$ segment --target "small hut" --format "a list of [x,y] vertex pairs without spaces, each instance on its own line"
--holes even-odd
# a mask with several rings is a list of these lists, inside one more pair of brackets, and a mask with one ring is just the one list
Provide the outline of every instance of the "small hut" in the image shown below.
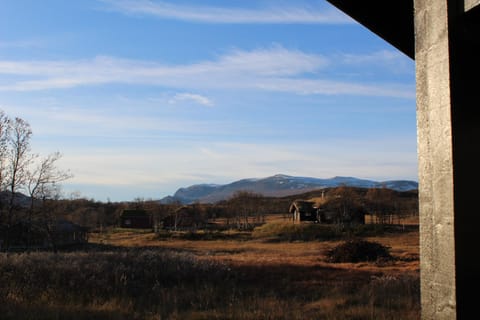
[[79,225],[66,220],[58,220],[52,229],[52,234],[56,243],[57,247],[88,243],[88,228]]
[[153,228],[153,222],[152,215],[144,210],[140,209],[130,209],[123,211],[120,217],[120,227],[125,228],[129,228],[146,229]]
[[290,205],[289,211],[293,216],[293,221],[296,222],[308,221],[317,222],[317,209],[315,206],[315,202],[311,201],[301,200],[296,200]]
[[320,199],[315,201],[311,200],[295,200],[291,205],[289,211],[292,216],[294,222],[301,222],[308,221],[317,223],[332,224],[364,224],[366,211],[364,207],[360,205],[347,200],[341,197],[323,197]]

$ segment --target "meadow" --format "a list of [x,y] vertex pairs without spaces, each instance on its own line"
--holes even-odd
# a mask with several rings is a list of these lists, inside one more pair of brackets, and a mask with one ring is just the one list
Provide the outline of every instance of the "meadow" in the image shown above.
[[[3,319],[415,319],[420,319],[418,240],[418,224],[414,222],[380,229],[372,224],[355,231],[341,232],[333,227],[316,225],[295,225],[277,216],[267,218],[267,223],[250,231],[185,231],[156,233],[130,229],[114,229],[91,234],[88,246],[58,253],[40,252],[0,254],[0,313]],[[359,237],[389,247],[393,259],[350,263],[331,263],[326,258],[327,252],[342,243],[346,237]]]

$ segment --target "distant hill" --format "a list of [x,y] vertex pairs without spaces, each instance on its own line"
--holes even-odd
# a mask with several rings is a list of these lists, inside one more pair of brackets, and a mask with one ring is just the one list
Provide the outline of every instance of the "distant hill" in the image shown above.
[[[18,206],[24,207],[28,207],[30,204],[31,198],[28,196],[21,193],[16,193],[14,204]],[[3,191],[1,192],[0,193],[0,203],[6,205],[10,202],[11,192],[9,191]]]
[[418,190],[418,183],[414,181],[404,180],[394,180],[381,182],[350,177],[335,177],[327,179],[323,179],[308,177],[298,177],[279,174],[270,177],[255,179],[243,179],[225,185],[205,184],[200,184],[178,189],[173,196],[168,196],[159,201],[165,203],[179,202],[185,204],[197,202],[204,203],[213,203],[230,198],[235,192],[242,191],[248,191],[261,194],[268,197],[282,197],[299,194],[318,189],[344,186],[366,188],[379,188],[383,187],[398,191]]

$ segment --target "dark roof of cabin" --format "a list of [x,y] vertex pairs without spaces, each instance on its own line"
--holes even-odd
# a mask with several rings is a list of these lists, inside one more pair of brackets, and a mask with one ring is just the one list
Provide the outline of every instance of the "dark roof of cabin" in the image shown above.
[[295,200],[291,205],[289,211],[292,212],[292,209],[295,208],[301,211],[305,212],[309,212],[314,210],[314,202],[305,200]]

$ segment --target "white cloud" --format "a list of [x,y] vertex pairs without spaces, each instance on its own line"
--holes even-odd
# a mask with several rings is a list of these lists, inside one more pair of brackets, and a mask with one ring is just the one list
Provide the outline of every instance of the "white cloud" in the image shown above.
[[[297,50],[289,50],[279,46],[270,48],[250,51],[234,50],[214,60],[185,65],[167,65],[159,63],[100,56],[90,60],[62,61],[0,61],[0,91],[26,91],[73,88],[78,86],[116,84],[153,85],[186,90],[212,89],[259,90],[279,91],[300,94],[347,94],[373,96],[384,96],[410,98],[414,97],[414,84],[405,86],[385,83],[381,85],[334,81],[321,78],[319,72],[334,63],[322,55],[305,53]],[[189,96],[190,99],[202,103],[208,102],[201,97]]]
[[[100,56],[90,60],[60,61],[0,61],[0,74],[20,76],[29,76],[35,79],[27,80],[20,80],[12,84],[0,85],[0,90],[12,90],[23,91],[73,87],[81,85],[90,85],[114,83],[151,84],[170,86],[221,86],[229,82],[235,83],[238,78],[242,79],[255,77],[296,75],[306,72],[312,72],[325,64],[325,59],[321,56],[285,49],[281,47],[249,51],[236,50],[213,61],[206,61],[188,65],[165,65],[157,63]],[[218,79],[225,80],[219,83]]]
[[112,108],[103,105],[89,109],[66,105],[59,108],[40,103],[34,106],[10,105],[0,105],[1,109],[11,116],[19,115],[28,120],[34,129],[34,135],[40,139],[46,136],[46,141],[40,141],[50,146],[55,140],[56,148],[60,147],[63,150],[70,147],[69,139],[75,138],[88,139],[93,139],[92,144],[98,145],[98,140],[114,142],[121,140],[132,141],[161,140],[163,136],[179,135],[181,137],[223,133],[227,132],[232,124],[228,122],[209,121],[198,119],[181,118],[173,114],[160,116],[154,116],[144,113],[125,110],[120,107]]
[[327,6],[318,6],[286,7],[278,4],[274,7],[253,8],[249,9],[241,8],[231,8],[196,5],[180,5],[164,1],[134,0],[104,0],[105,3],[110,4],[112,9],[128,14],[138,14],[154,16],[158,18],[178,20],[201,23],[234,24],[341,24],[352,23],[351,19],[339,11]]
[[249,74],[261,76],[289,76],[316,71],[326,66],[330,63],[326,57],[316,54],[311,54],[296,50],[289,50],[278,45],[268,49],[259,49],[251,51],[235,50],[226,55],[220,57],[213,67],[219,71],[225,69],[229,72],[233,72],[237,75],[245,74]]
[[[75,177],[69,182],[79,184],[104,185],[130,185],[131,187],[156,184],[171,185],[170,189],[172,193],[179,187],[196,183],[222,183],[244,178],[257,178],[280,173],[326,178],[336,175],[348,175],[374,179],[390,179],[410,177],[415,178],[417,170],[415,150],[398,148],[396,141],[381,138],[370,141],[359,141],[358,139],[344,140],[339,139],[322,143],[318,147],[313,149],[310,143],[301,143],[286,146],[278,143],[240,143],[220,141],[207,143],[191,142],[169,147],[168,152],[153,149],[149,147],[118,150],[107,148],[65,152],[61,164],[75,172]],[[370,151],[368,156],[361,152],[364,148]],[[101,173],[97,168],[102,168]]]
[[402,53],[398,51],[388,50],[383,50],[365,54],[342,54],[339,58],[343,63],[349,66],[358,66],[365,67],[366,65],[375,66],[380,66],[385,67],[397,73],[413,73],[414,68],[412,68],[414,62],[410,58],[406,59],[406,56]]
[[213,101],[206,97],[198,94],[188,93],[179,93],[174,95],[168,102],[171,104],[176,104],[180,102],[189,101],[205,106],[209,106],[209,107],[214,105]]
[[401,60],[404,60],[404,55],[397,51],[386,50],[377,51],[369,54],[343,54],[342,57],[345,63],[354,64],[362,64],[369,63],[369,64],[373,63],[378,64],[379,62],[390,63],[397,63]]
[[383,84],[363,84],[359,83],[324,80],[294,79],[269,79],[263,82],[259,82],[258,86],[266,90],[284,92],[289,92],[307,95],[348,95],[371,96],[375,96],[392,97],[412,99],[415,98],[415,85]]

